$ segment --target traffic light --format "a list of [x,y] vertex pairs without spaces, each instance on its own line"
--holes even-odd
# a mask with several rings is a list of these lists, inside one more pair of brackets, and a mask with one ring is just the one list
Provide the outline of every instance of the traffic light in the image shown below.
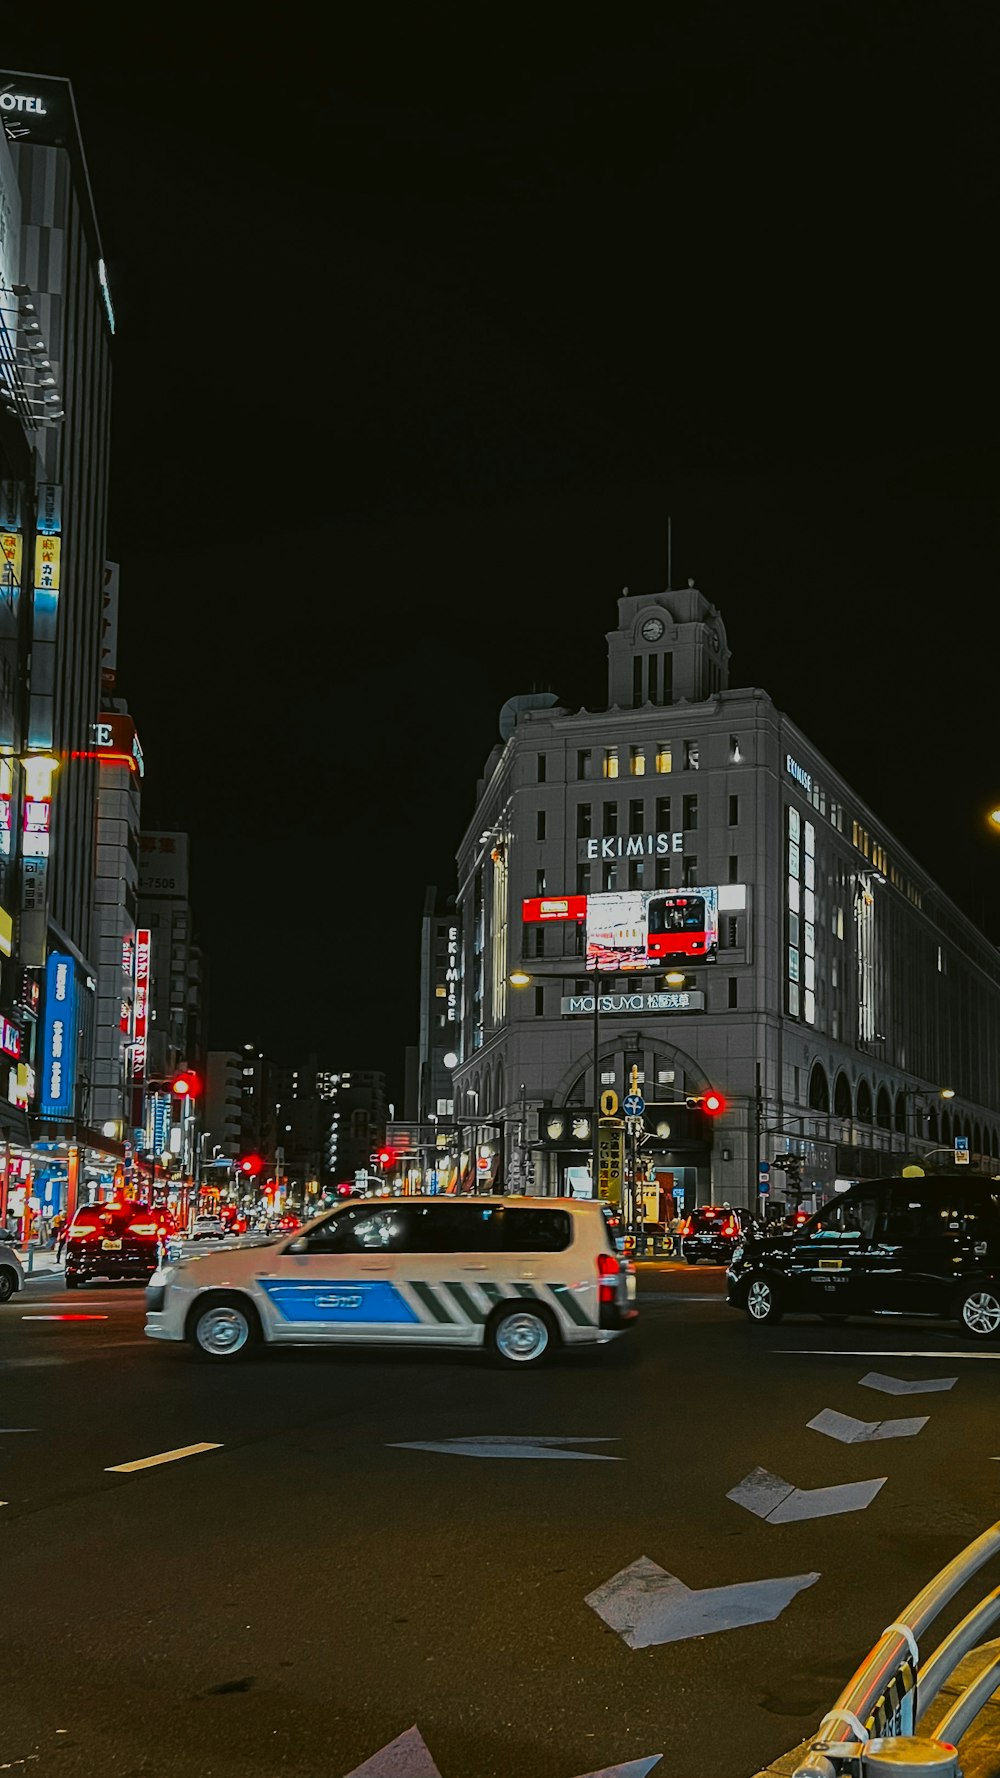
[[199,1076],[194,1070],[186,1070],[173,1077],[171,1084],[171,1091],[176,1097],[194,1099],[201,1091],[201,1082]]
[[388,1172],[394,1168],[398,1157],[395,1149],[390,1146],[385,1146],[377,1152],[378,1165],[383,1171]]
[[256,1154],[250,1154],[241,1158],[238,1164],[240,1172],[248,1177],[256,1177],[263,1169],[264,1163],[262,1157]]
[[727,1102],[723,1095],[716,1090],[711,1089],[704,1093],[697,1095],[688,1095],[685,1102],[689,1109],[698,1109],[711,1117],[718,1117],[727,1110]]

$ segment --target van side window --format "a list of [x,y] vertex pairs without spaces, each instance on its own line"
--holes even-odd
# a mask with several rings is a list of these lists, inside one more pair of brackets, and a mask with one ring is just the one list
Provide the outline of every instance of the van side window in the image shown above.
[[411,1224],[407,1251],[425,1253],[494,1252],[497,1245],[496,1230],[500,1213],[494,1205],[472,1202],[425,1205],[410,1204],[408,1208]]
[[874,1232],[880,1200],[874,1195],[861,1197],[852,1195],[831,1201],[823,1208],[803,1232],[811,1236],[838,1238],[856,1236],[870,1239]]
[[944,1238],[954,1238],[963,1232],[964,1218],[961,1191],[934,1189],[915,1181],[912,1186],[896,1186],[892,1190],[886,1213],[882,1220],[881,1238],[891,1245],[921,1244]]
[[564,1211],[524,1208],[504,1208],[500,1246],[505,1252],[560,1252],[569,1247],[572,1233],[571,1215]]

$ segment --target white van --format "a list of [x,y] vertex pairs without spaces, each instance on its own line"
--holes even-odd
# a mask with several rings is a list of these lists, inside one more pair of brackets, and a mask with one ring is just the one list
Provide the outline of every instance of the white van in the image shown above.
[[615,1216],[598,1202],[526,1197],[415,1197],[352,1201],[330,1210],[296,1233],[273,1242],[189,1256],[160,1270],[148,1285],[146,1332],[150,1338],[189,1342],[205,1359],[232,1360],[247,1356],[259,1342],[467,1346],[483,1346],[505,1364],[537,1364],[556,1347],[608,1343],[636,1320],[635,1268],[621,1255]]

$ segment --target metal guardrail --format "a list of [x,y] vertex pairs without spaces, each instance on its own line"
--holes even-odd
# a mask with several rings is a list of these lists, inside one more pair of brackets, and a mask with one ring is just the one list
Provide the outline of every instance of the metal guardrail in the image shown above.
[[883,1773],[911,1774],[911,1778],[960,1778],[957,1744],[1000,1685],[1000,1653],[988,1661],[932,1727],[927,1721],[927,1710],[962,1660],[977,1647],[985,1632],[1000,1619],[1000,1586],[985,1596],[938,1646],[921,1669],[918,1644],[925,1631],[944,1608],[985,1564],[1000,1553],[1000,1520],[951,1561],[914,1598],[895,1622],[888,1626],[820,1724],[818,1734],[794,1770],[793,1778],[835,1778],[844,1773],[867,1778]]

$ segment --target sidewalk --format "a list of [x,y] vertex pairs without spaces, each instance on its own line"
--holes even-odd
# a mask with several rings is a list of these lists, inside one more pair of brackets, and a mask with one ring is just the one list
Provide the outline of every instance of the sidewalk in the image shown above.
[[61,1276],[65,1269],[64,1258],[57,1260],[54,1248],[40,1248],[33,1245],[29,1248],[15,1247],[15,1251],[26,1276],[56,1273]]

